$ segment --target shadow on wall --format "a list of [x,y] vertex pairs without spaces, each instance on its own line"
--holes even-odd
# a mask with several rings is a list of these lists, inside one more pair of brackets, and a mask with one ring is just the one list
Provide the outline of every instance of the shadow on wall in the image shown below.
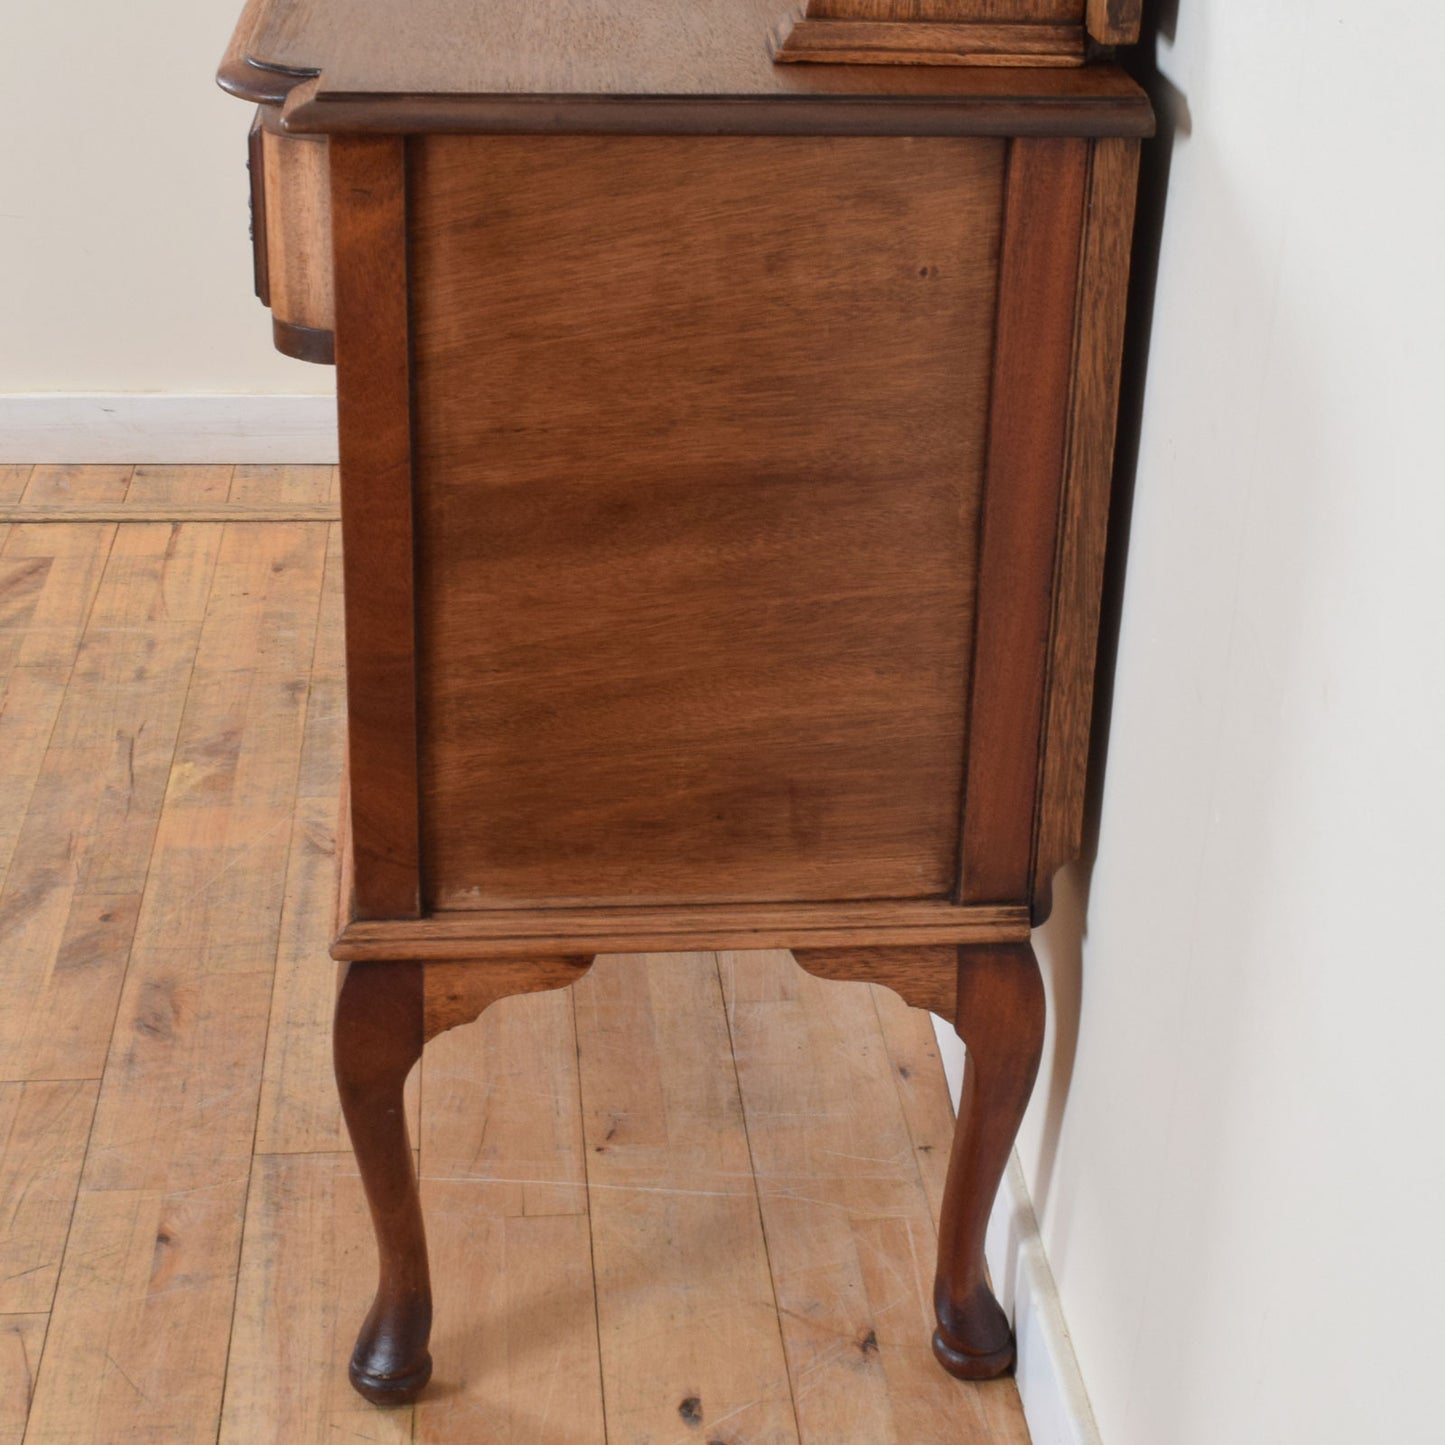
[[1082,959],[1090,883],[1097,851],[1132,509],[1139,455],[1153,318],[1169,180],[1176,139],[1192,133],[1187,100],[1157,68],[1158,39],[1175,40],[1179,0],[1146,0],[1139,43],[1120,56],[1125,68],[1150,96],[1157,118],[1157,136],[1144,143],[1133,242],[1114,469],[1111,491],[1109,544],[1101,609],[1096,686],[1081,857],[1054,879],[1052,911],[1043,934],[1047,946],[1038,952],[1050,990],[1052,1045],[1041,1141],[1032,1182],[1035,1207],[1041,1216],[1048,1201],[1077,1050],[1083,991]]

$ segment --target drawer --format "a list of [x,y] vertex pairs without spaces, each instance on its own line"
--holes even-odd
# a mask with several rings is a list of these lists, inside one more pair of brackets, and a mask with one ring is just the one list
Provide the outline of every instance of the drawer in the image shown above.
[[284,354],[325,365],[334,363],[334,308],[327,140],[323,136],[285,135],[276,128],[276,107],[259,105],[248,139],[256,293],[272,311],[275,346]]

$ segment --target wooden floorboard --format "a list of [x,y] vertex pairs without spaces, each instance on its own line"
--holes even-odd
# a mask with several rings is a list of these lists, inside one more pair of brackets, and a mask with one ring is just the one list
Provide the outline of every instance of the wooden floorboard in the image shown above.
[[408,1090],[437,1286],[434,1383],[414,1409],[380,1412],[353,1395],[344,1368],[375,1269],[369,1219],[331,1088],[329,1022],[336,972],[326,955],[344,716],[336,469],[329,467],[0,467],[0,1270],[0,1443],[428,1441],[430,1445],[642,1445],[648,1442],[833,1445],[1021,1445],[1028,1440],[1012,1381],[966,1386],[941,1374],[927,1348],[934,1233],[952,1120],[930,1023],[884,990],[816,981],[778,953],[604,958],[570,991],[511,999],[432,1043]]

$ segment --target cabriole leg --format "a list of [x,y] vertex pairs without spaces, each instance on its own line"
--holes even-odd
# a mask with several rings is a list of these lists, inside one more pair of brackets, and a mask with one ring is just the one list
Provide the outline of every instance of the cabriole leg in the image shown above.
[[956,1028],[968,1052],[940,1225],[935,1301],[938,1324],[933,1340],[934,1354],[949,1373],[963,1379],[985,1379],[1004,1373],[1014,1363],[1015,1349],[1008,1321],[987,1283],[984,1250],[986,1224],[1037,1074],[1043,1037],[1044,997],[1040,973],[1030,943],[964,946],[959,949]]
[[338,999],[334,1035],[335,1070],[343,1111],[374,1224],[379,1256],[379,1282],[375,1299],[359,1334],[350,1365],[350,1381],[365,1398],[377,1404],[404,1404],[414,1399],[431,1375],[432,1363],[428,1348],[432,1307],[426,1245],[416,1176],[403,1106],[405,1078],[421,1055],[424,1041],[423,964],[362,962],[349,965]]

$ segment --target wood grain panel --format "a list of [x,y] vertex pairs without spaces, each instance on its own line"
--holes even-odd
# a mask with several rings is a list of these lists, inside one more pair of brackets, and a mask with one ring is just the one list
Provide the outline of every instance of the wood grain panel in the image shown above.
[[987,141],[436,139],[422,146],[412,176],[425,870],[434,907],[942,896],[956,870],[956,813],[998,227],[1001,148]]
[[968,770],[964,800],[961,900],[970,902],[1022,900],[1030,888],[1045,671],[1054,581],[1057,523],[1067,425],[1088,148],[1079,140],[1015,141],[1010,149],[989,444],[979,563],[979,606],[969,721]]

